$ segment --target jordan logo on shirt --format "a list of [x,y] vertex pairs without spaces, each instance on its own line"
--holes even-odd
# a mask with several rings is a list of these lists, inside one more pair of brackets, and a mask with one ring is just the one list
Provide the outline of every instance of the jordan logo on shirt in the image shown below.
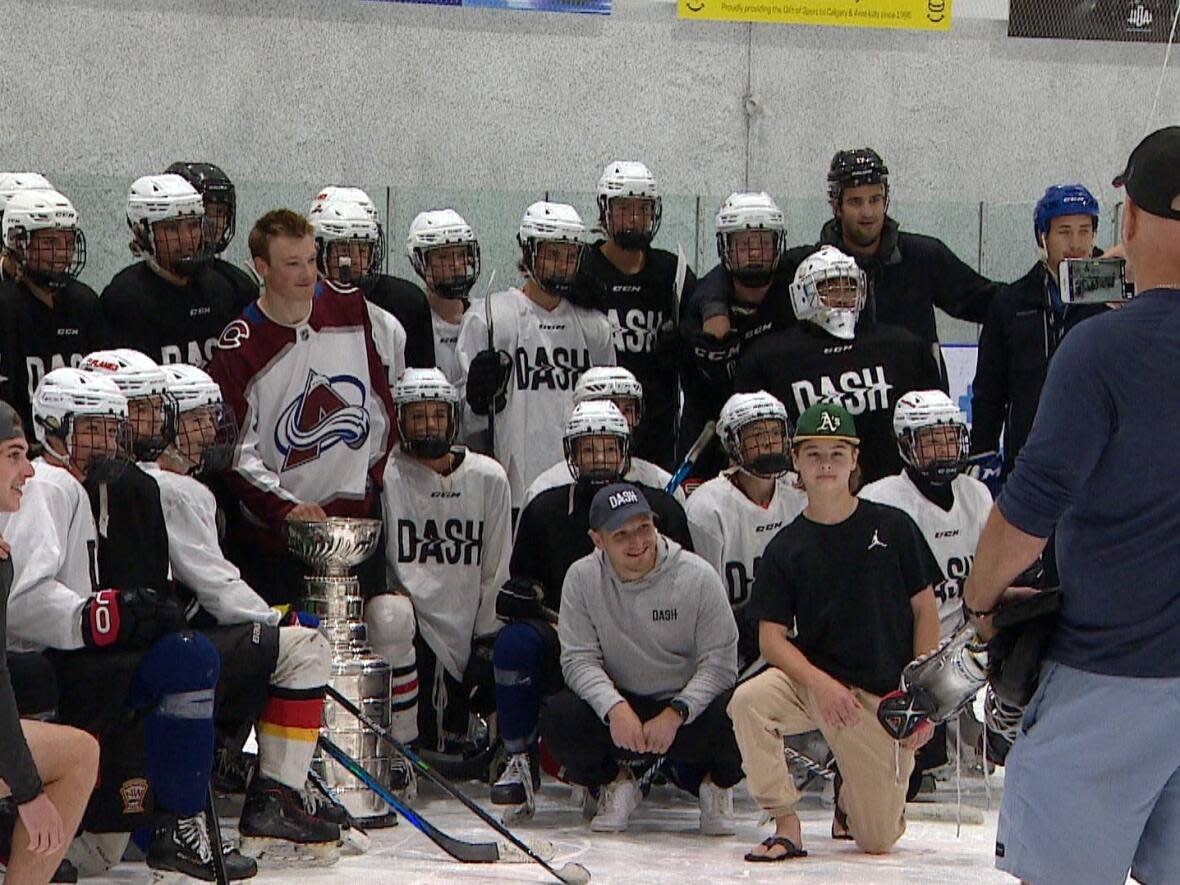
[[887,548],[888,545],[879,539],[879,530],[875,529],[870,543],[866,550],[870,551],[876,547]]

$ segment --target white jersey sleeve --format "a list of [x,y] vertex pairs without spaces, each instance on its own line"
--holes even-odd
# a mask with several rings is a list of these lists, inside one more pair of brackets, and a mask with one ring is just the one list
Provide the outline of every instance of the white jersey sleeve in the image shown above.
[[407,336],[404,328],[398,319],[387,311],[370,302],[366,301],[371,324],[373,342],[382,363],[386,367],[388,383],[392,389],[406,368],[405,351]]
[[549,489],[574,483],[574,479],[566,461],[562,460],[544,471],[530,484],[525,493],[520,508],[522,512],[536,496]]
[[[633,457],[625,479],[629,481],[638,482],[651,487],[664,490],[672,479],[672,475],[657,465],[649,461]],[[673,492],[673,496],[684,506],[686,502],[682,484]]]
[[508,580],[512,538],[511,493],[507,477],[501,466],[491,458],[471,453],[467,456],[480,460],[481,470],[486,473],[485,484],[484,511],[485,515],[484,544],[481,562],[481,597],[474,630],[474,636],[484,636],[497,632],[502,624],[496,613],[495,600],[504,583]]
[[168,535],[169,559],[174,577],[195,594],[200,604],[221,626],[254,622],[276,625],[281,617],[242,578],[238,568],[225,558],[217,537],[216,502],[212,493],[197,480],[161,469],[154,464],[144,464],[142,468],[157,480]]

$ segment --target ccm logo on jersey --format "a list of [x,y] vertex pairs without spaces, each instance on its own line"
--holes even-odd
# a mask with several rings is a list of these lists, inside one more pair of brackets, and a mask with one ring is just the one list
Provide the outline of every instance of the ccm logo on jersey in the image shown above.
[[296,468],[318,459],[320,455],[342,442],[353,449],[359,449],[367,440],[370,428],[370,418],[366,407],[366,387],[357,377],[345,374],[329,376],[309,370],[303,391],[285,407],[275,426],[274,439],[278,451],[284,455],[283,471]]
[[883,366],[842,372],[837,378],[824,375],[814,384],[808,380],[795,381],[792,385],[792,391],[799,414],[818,401],[840,402],[852,415],[860,415],[867,411],[890,409],[889,394],[893,387],[886,379]]
[[961,533],[958,529],[951,529],[953,530],[941,531],[935,531],[935,537],[936,539],[956,537]]
[[756,526],[756,533],[760,533],[778,530],[783,525],[782,521],[779,521],[763,525]]

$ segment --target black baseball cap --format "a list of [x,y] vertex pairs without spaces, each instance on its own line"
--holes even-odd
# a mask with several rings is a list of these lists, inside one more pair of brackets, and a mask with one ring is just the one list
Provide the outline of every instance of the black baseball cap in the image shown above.
[[639,515],[651,515],[652,511],[645,496],[636,486],[626,483],[614,483],[606,486],[597,492],[591,502],[589,518],[589,527],[596,532],[609,532],[617,530],[629,520]]
[[1124,171],[1112,181],[1113,187],[1125,187],[1127,194],[1138,207],[1153,215],[1174,220],[1180,220],[1180,126],[1171,126],[1157,130],[1149,135],[1132,151]]

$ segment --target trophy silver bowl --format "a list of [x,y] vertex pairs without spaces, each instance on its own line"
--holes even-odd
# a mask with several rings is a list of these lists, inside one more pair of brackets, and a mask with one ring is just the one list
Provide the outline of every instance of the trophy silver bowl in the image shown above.
[[[369,646],[363,617],[364,605],[359,582],[350,570],[376,553],[382,528],[380,520],[336,517],[325,520],[288,520],[284,526],[289,551],[309,567],[297,608],[318,616],[321,629],[332,647],[333,663],[329,684],[381,724],[388,725],[391,714],[391,671],[388,664],[375,656]],[[389,783],[391,754],[385,742],[329,701],[324,709],[320,730],[384,785]],[[313,764],[337,798],[353,816],[377,827],[389,811],[385,803],[341,766],[317,752]]]

